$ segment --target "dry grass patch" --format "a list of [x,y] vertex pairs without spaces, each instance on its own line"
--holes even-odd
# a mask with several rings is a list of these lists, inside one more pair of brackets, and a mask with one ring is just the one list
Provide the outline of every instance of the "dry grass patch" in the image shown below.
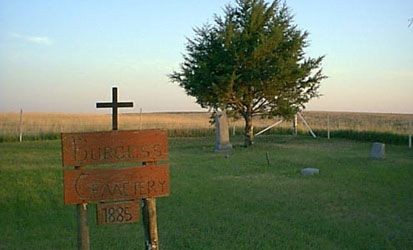
[[[321,112],[309,111],[302,114],[314,130],[326,130],[327,126],[327,116],[329,116],[330,131],[334,131],[349,130],[362,132],[366,131],[397,134],[404,135],[408,135],[408,123],[412,116],[401,114],[350,113],[340,112]],[[24,136],[33,137],[41,135],[50,134],[57,135],[64,132],[103,131],[111,129],[111,115],[107,114],[83,114],[61,113],[50,113],[31,112],[24,113],[22,127]],[[205,112],[178,112],[176,113],[157,113],[131,114],[121,114],[119,117],[119,129],[123,130],[140,129],[153,129],[184,130],[211,130],[215,128],[210,122],[211,113]],[[0,113],[0,137],[9,137],[18,138],[19,132],[19,112],[13,113]],[[264,128],[278,121],[280,119],[265,119],[255,118],[254,125],[257,130]],[[235,121],[231,119],[229,125],[231,130],[235,128],[238,132],[243,131],[244,123],[243,119]],[[277,126],[278,128],[291,129],[291,121],[286,121]],[[302,131],[306,130],[304,124],[299,120],[298,125],[298,129]]]

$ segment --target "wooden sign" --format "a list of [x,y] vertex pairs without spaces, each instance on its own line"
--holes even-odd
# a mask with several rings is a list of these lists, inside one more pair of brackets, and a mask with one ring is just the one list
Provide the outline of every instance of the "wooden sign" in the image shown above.
[[141,162],[167,160],[169,156],[168,149],[167,132],[163,130],[136,130],[132,131],[114,131],[102,132],[80,133],[62,133],[62,162],[64,167],[71,166],[83,166],[93,164],[102,164],[128,162]]
[[108,168],[104,169],[88,169],[68,170],[64,171],[64,202],[66,205],[71,204],[76,204],[94,202],[130,200],[134,199],[169,196],[169,165],[147,165],[149,166],[129,167],[113,169]]
[[97,221],[98,225],[105,225],[116,224],[131,223],[139,221],[140,206],[139,201],[123,201],[125,202],[105,203],[98,203],[97,208]]

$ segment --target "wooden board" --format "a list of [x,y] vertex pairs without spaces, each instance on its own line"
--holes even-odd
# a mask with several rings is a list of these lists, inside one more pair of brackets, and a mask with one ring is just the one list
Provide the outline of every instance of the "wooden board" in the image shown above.
[[149,166],[129,167],[113,169],[109,168],[105,169],[88,169],[68,170],[64,171],[64,202],[66,205],[71,204],[76,204],[93,202],[114,201],[128,200],[144,198],[169,196],[169,165],[147,165]]
[[112,163],[135,162],[168,160],[168,151],[167,132],[164,130],[135,130],[133,131],[115,131],[101,132],[79,133],[62,133],[62,162],[63,166],[83,166],[93,164],[105,164]]
[[124,202],[106,203],[98,203],[97,208],[97,221],[98,225],[105,225],[118,224],[131,223],[139,221],[140,207],[139,201],[122,201]]

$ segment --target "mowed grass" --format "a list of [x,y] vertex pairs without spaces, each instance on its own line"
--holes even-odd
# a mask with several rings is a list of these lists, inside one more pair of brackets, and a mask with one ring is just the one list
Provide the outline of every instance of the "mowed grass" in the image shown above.
[[[322,138],[314,139],[307,136],[296,137],[275,135],[256,137],[256,144],[251,148],[242,147],[243,137],[231,138],[235,148],[231,154],[214,153],[214,137],[184,138],[173,138],[169,141],[171,196],[157,199],[160,249],[413,249],[413,152],[404,146],[386,145],[386,160],[370,160],[371,144],[337,139],[327,140]],[[77,249],[77,230],[75,206],[64,206],[63,201],[63,187],[60,146],[60,140],[16,143],[0,143],[0,249]],[[90,204],[89,209],[89,220],[91,249],[144,249],[144,235],[141,223],[107,226],[96,226],[95,204]],[[315,176],[301,176],[300,170],[307,167],[320,168],[320,174]],[[270,158],[270,166],[266,162],[266,151]]]

